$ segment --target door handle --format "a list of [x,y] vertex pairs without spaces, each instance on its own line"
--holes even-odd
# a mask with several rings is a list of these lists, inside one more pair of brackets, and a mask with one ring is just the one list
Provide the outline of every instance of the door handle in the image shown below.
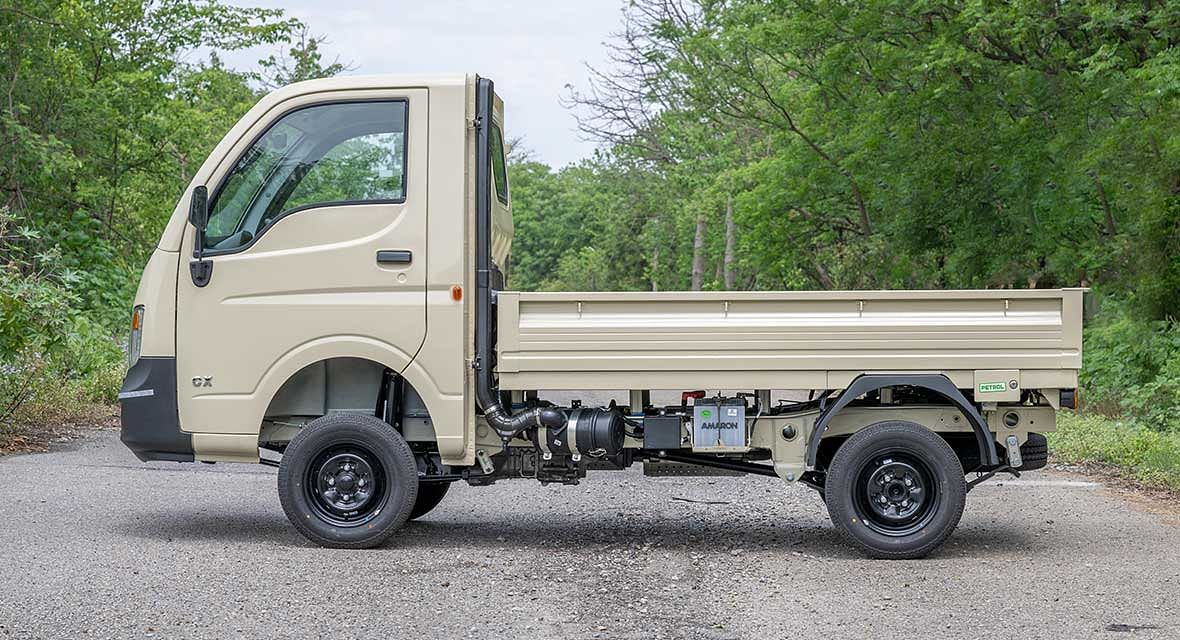
[[376,261],[380,264],[408,264],[412,262],[412,252],[409,250],[378,250],[376,256]]

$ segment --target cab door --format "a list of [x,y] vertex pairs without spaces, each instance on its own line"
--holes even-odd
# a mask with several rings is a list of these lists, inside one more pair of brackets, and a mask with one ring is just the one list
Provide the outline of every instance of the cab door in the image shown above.
[[178,402],[182,429],[191,433],[256,434],[276,378],[325,354],[378,358],[396,370],[405,369],[423,343],[426,331],[427,127],[428,91],[415,89],[395,93],[352,92],[294,98],[273,109],[245,135],[209,181],[209,221],[203,241],[204,258],[213,264],[206,284],[183,265],[193,257],[197,235],[191,225],[185,238],[177,290],[177,354]]

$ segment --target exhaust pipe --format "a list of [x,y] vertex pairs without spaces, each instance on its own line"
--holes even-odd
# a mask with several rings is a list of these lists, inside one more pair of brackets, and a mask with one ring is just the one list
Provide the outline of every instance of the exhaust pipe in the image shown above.
[[557,428],[567,423],[565,413],[556,408],[538,407],[515,414],[500,404],[500,393],[492,371],[494,356],[492,342],[493,322],[492,287],[490,179],[490,140],[489,131],[492,124],[494,85],[490,79],[478,78],[476,92],[477,129],[476,162],[476,278],[475,305],[475,372],[476,399],[488,424],[506,441],[528,429],[541,426]]

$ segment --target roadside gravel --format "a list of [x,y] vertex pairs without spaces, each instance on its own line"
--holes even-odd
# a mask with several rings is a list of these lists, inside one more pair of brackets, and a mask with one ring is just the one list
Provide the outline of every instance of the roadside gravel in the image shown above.
[[1023,480],[987,483],[971,493],[961,526],[942,551],[924,561],[868,561],[841,544],[814,492],[766,478],[644,478],[637,467],[627,472],[600,472],[574,488],[508,481],[488,488],[457,486],[438,509],[380,550],[328,551],[310,546],[288,525],[278,504],[273,470],[241,465],[141,464],[119,444],[115,431],[103,431],[52,453],[0,458],[0,638],[258,637],[775,638],[783,637],[1180,638],[1180,517],[1173,504],[1144,508],[1076,475],[1028,473]]

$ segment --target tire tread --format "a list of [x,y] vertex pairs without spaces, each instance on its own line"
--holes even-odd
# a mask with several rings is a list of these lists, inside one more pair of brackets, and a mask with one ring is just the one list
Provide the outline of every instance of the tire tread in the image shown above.
[[[857,432],[841,445],[834,455],[826,481],[825,496],[831,520],[846,542],[872,557],[882,559],[911,559],[924,557],[942,545],[958,525],[965,505],[966,481],[959,459],[950,445],[936,433],[916,423],[901,421],[885,421],[870,425]],[[854,534],[849,516],[854,513],[850,495],[846,500],[839,494],[846,488],[850,490],[858,469],[851,468],[850,459],[858,455],[864,450],[884,442],[895,442],[907,439],[916,439],[931,447],[940,459],[927,461],[931,465],[945,465],[950,471],[947,483],[942,489],[950,499],[945,507],[950,509],[949,519],[942,523],[940,532],[917,546],[898,545],[894,548],[875,546]]]

